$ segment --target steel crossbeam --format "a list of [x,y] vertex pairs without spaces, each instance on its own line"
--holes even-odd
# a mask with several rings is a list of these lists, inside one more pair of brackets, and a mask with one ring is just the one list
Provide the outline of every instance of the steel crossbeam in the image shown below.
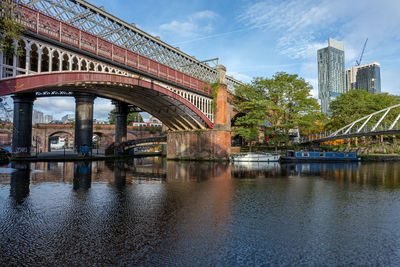
[[[193,57],[149,34],[137,28],[134,24],[130,24],[112,15],[104,10],[104,8],[98,7],[84,0],[22,0],[23,3],[30,7],[34,8],[63,21],[112,42],[130,49],[135,52],[148,57],[154,60],[179,70],[187,74],[207,82],[216,82],[217,76],[217,70],[205,63],[203,63]],[[235,86],[244,84],[230,76],[226,76],[228,90],[232,92]],[[182,68],[180,67],[190,64],[191,68]]]

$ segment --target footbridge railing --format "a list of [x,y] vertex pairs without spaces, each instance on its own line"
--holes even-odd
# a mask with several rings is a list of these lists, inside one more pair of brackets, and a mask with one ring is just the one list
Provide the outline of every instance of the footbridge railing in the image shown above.
[[300,143],[321,142],[341,139],[366,136],[383,135],[400,134],[400,127],[399,123],[400,117],[400,103],[375,112],[356,120],[349,124],[335,131],[331,132],[326,132],[302,137]]

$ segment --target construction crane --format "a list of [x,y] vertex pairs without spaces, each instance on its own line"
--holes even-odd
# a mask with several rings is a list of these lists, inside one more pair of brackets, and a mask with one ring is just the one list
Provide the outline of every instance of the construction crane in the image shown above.
[[356,59],[356,64],[358,67],[361,63],[361,62],[365,49],[368,39],[368,37],[365,42],[360,56],[359,60]]

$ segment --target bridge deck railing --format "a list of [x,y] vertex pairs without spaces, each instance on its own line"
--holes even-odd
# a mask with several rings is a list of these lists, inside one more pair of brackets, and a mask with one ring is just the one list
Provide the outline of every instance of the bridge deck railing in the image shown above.
[[[400,103],[395,105],[391,106],[372,113],[368,115],[356,120],[337,130],[328,134],[326,133],[321,133],[314,135],[308,136],[304,136],[300,138],[302,143],[309,142],[321,142],[331,140],[335,140],[345,138],[365,136],[391,134],[395,134],[400,133],[399,125],[400,115]],[[390,112],[390,116],[388,115]]]
[[18,16],[18,22],[22,24],[26,29],[36,33],[94,54],[138,70],[145,72],[163,79],[168,80],[186,87],[212,95],[212,88],[208,82],[196,78],[139,54],[94,35],[67,24],[55,18],[46,15],[39,11],[34,10],[22,4]]
[[400,124],[397,120],[396,123],[384,123],[376,127],[373,125],[365,125],[361,128],[362,127],[355,127],[348,131],[338,132],[323,132],[311,135],[305,136],[300,137],[300,143],[304,143],[316,141],[333,140],[341,139],[349,137],[353,137],[378,134],[376,135],[386,134],[384,133],[390,134],[400,132]]

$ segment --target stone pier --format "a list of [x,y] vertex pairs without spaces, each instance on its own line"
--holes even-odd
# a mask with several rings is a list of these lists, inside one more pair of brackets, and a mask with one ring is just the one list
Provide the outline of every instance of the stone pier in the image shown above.
[[87,94],[79,94],[75,96],[76,103],[75,116],[75,149],[79,152],[81,146],[88,146],[92,149],[93,127],[93,105],[95,97],[91,95]]
[[216,103],[214,113],[214,128],[210,130],[188,131],[183,131],[169,132],[167,135],[167,158],[172,159],[199,160],[229,160],[229,156],[231,152],[231,136],[230,113],[228,109],[228,102],[227,97],[228,95],[225,74],[227,69],[223,66],[218,64],[217,69],[218,76],[217,79],[219,86],[215,101]]
[[114,104],[116,108],[115,119],[115,141],[121,143],[121,142],[125,142],[127,138],[127,118],[129,109],[128,104],[123,102],[117,101],[113,101],[113,105]]
[[15,156],[30,156],[31,149],[32,131],[32,121],[33,103],[35,99],[33,94],[23,94],[19,95],[12,96],[14,103],[13,126],[12,149]]

